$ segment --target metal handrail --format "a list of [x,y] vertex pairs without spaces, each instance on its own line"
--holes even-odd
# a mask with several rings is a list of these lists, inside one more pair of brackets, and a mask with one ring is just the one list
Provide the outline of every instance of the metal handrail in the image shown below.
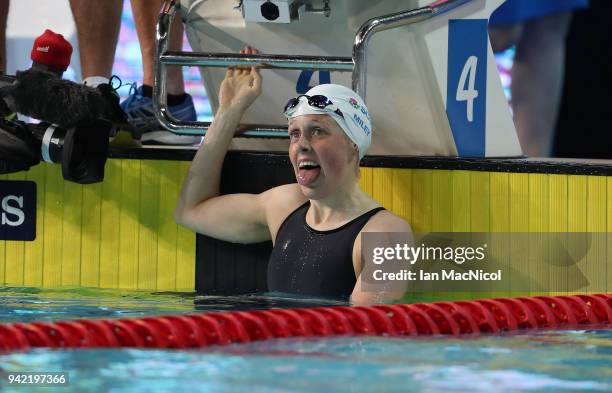
[[352,88],[366,101],[367,54],[367,50],[370,40],[374,34],[387,30],[396,28],[420,22],[434,17],[452,10],[472,0],[439,0],[425,7],[413,10],[373,18],[365,22],[359,29],[356,34],[353,49],[353,58],[355,66],[353,71],[352,80]]
[[260,68],[291,69],[297,70],[312,69],[331,71],[352,71],[354,67],[352,58],[348,57],[293,56],[285,55],[247,54],[249,55],[220,53],[200,53],[196,52],[184,54],[184,52],[168,52],[160,56],[160,60],[165,64],[170,65],[199,66],[221,67],[248,66],[256,65]]
[[[179,5],[177,0],[165,0],[160,13],[156,30],[157,46],[157,60],[155,64],[155,81],[153,91],[153,104],[155,115],[163,127],[174,133],[197,135],[205,135],[211,122],[190,122],[180,121],[170,114],[167,104],[166,65],[220,67],[255,66],[263,68],[338,71],[345,72],[352,71],[352,88],[366,100],[367,64],[367,50],[372,36],[379,32],[420,22],[442,14],[473,0],[440,0],[421,8],[373,18],[365,22],[356,33],[351,58],[343,57],[299,56],[252,54],[185,52],[168,52],[170,27]],[[241,128],[250,130],[243,133],[242,136],[265,137],[286,137],[286,125],[255,125],[243,124]]]

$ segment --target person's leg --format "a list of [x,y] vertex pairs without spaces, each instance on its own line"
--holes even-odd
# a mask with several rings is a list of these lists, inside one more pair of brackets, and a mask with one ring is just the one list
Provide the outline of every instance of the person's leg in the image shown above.
[[91,80],[91,84],[96,85],[104,79],[108,80],[111,76],[120,27],[123,0],[69,0],[76,26],[79,45],[81,68],[84,81]]
[[7,19],[9,10],[10,2],[9,0],[0,0],[0,73],[6,73],[6,35]]
[[[158,17],[162,2],[159,3],[157,7],[151,5],[151,0],[131,0],[132,9],[142,56],[143,68],[143,85],[152,87],[154,82],[154,69],[156,50],[156,26]],[[184,85],[181,67],[175,66],[167,67],[167,92],[171,95],[180,95],[184,94]],[[183,28],[182,22],[179,17],[176,17],[172,26],[170,37],[170,50],[178,51],[182,50]]]
[[518,44],[511,74],[512,76],[511,89],[515,123],[520,141],[525,154],[533,157],[548,157],[551,153],[554,130],[561,94],[564,69],[565,39],[571,20],[571,13],[567,12],[543,17],[526,22],[524,31]]
[[[164,130],[156,119],[153,106],[152,95],[154,80],[154,67],[156,59],[156,28],[158,17],[162,2],[158,0],[130,0],[142,55],[143,69],[143,85],[132,92],[122,105],[130,120],[135,130],[135,134],[144,143],[183,144],[192,144],[200,142],[201,138],[192,136],[180,136]],[[195,121],[197,117],[192,98],[185,92],[182,68],[177,66],[167,67],[167,103],[171,114],[176,118],[182,121]],[[183,30],[182,21],[177,16],[171,27],[169,46],[171,50],[178,51],[182,50]]]

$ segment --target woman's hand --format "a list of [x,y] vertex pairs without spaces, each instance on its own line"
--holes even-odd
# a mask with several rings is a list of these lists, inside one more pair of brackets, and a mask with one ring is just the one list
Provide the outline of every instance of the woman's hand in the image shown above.
[[[255,67],[240,67],[238,68],[229,68],[224,79],[221,84],[219,95],[220,109],[235,108],[243,112],[250,106],[261,93],[262,79],[259,70]],[[258,54],[257,50],[247,46],[239,52],[242,54]]]

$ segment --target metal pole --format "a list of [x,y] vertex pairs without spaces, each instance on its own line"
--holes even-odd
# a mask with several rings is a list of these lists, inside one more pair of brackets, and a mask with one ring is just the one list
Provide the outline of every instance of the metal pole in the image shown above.
[[168,52],[161,55],[160,60],[167,65],[196,66],[221,67],[240,66],[256,66],[260,68],[286,69],[303,70],[307,69],[333,71],[352,71],[354,66],[352,58],[348,57],[328,57],[306,56],[274,55],[257,54],[249,55],[218,53],[196,53]]
[[355,36],[353,51],[353,58],[355,65],[352,77],[352,87],[365,101],[366,97],[367,59],[367,51],[370,40],[375,33],[420,22],[445,13],[472,0],[441,0],[433,3],[428,6],[413,10],[401,12],[373,18],[367,21],[360,27]]
[[[166,65],[159,61],[155,61],[155,80],[153,88],[153,106],[156,117],[160,124],[169,130],[175,132],[181,129],[175,126],[177,120],[169,112],[167,105],[167,80]],[[166,0],[163,5],[158,20],[156,28],[156,35],[157,45],[156,58],[168,50],[170,26],[175,15],[176,9],[176,0]]]

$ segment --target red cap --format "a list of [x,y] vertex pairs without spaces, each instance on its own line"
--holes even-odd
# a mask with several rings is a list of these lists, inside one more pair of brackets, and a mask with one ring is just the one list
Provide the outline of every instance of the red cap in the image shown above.
[[65,71],[70,63],[71,56],[73,49],[70,43],[64,39],[62,35],[47,29],[42,35],[36,38],[31,53],[31,60],[60,70]]

